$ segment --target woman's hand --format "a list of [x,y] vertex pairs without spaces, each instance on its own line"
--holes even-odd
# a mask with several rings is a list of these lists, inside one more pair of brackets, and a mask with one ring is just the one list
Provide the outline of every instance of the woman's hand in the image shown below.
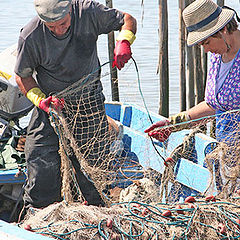
[[161,142],[163,142],[167,140],[171,133],[172,132],[170,127],[162,128],[163,127],[169,125],[170,123],[168,119],[165,119],[153,124],[143,132],[148,133],[148,135],[160,141]]

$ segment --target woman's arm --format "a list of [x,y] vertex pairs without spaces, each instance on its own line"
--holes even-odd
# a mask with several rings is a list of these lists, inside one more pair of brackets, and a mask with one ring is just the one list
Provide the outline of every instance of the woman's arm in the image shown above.
[[215,114],[215,110],[209,105],[204,101],[202,102],[188,110],[187,113],[189,116],[191,120],[198,119],[203,117],[210,116]]

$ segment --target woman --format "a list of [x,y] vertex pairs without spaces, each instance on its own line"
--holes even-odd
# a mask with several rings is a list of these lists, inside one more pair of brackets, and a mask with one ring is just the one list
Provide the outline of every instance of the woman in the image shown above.
[[[194,125],[203,121],[204,117],[216,115],[216,137],[218,141],[227,144],[225,150],[225,155],[223,154],[215,160],[215,168],[220,158],[221,162],[221,174],[226,186],[227,179],[234,179],[234,186],[239,175],[239,169],[234,176],[230,173],[235,165],[237,169],[239,160],[239,151],[237,146],[240,138],[238,125],[240,121],[240,113],[237,111],[240,107],[240,32],[238,29],[238,25],[234,18],[235,14],[234,10],[225,7],[221,8],[211,0],[197,0],[184,9],[183,14],[183,18],[188,32],[187,43],[188,46],[198,45],[203,47],[206,52],[211,52],[205,94],[205,100],[187,111],[180,113],[162,121],[157,122],[145,130],[148,135],[153,137],[162,142],[166,140],[173,131],[178,131],[184,128],[190,128]],[[176,123],[188,122],[188,124],[178,124]],[[169,124],[174,125],[168,127]],[[238,21],[239,22],[238,16],[236,16]]]
[[146,133],[162,142],[166,140],[173,131],[180,130],[187,125],[179,125],[169,128],[160,128],[166,125],[179,123],[201,118],[206,116],[217,115],[217,123],[221,120],[221,124],[217,124],[217,131],[216,132],[218,140],[226,139],[226,127],[229,127],[229,119],[226,121],[228,124],[223,124],[222,118],[229,118],[225,115],[218,114],[230,110],[239,109],[240,103],[240,32],[238,29],[238,24],[234,18],[235,14],[234,10],[227,8],[221,8],[211,0],[197,0],[184,9],[183,14],[183,18],[188,32],[187,43],[188,46],[198,45],[203,47],[206,52],[211,52],[210,62],[205,93],[205,101],[202,102],[185,112],[172,116],[168,119],[155,123],[145,130]]

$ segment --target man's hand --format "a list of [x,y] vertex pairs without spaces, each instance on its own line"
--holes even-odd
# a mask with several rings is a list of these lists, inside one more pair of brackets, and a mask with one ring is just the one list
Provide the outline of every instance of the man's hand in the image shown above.
[[161,127],[166,126],[170,124],[169,120],[168,119],[164,119],[166,120],[163,120],[153,124],[143,132],[148,133],[148,135],[160,141],[161,142],[163,142],[167,140],[171,133],[172,132],[170,127],[164,128],[161,129],[160,126]]
[[115,66],[120,70],[121,70],[131,57],[132,55],[130,44],[128,40],[120,40],[116,42],[116,45],[114,51],[114,60],[112,65],[113,69]]
[[64,105],[64,99],[59,99],[53,96],[50,96],[46,98],[46,96],[38,87],[34,87],[27,92],[26,97],[36,106],[43,110],[49,114],[51,108],[57,111],[61,111],[63,109]]
[[45,99],[42,99],[39,103],[39,108],[43,110],[49,114],[50,110],[50,108],[51,108],[57,111],[57,112],[62,110],[64,106],[64,99],[59,99],[53,96],[50,96]]

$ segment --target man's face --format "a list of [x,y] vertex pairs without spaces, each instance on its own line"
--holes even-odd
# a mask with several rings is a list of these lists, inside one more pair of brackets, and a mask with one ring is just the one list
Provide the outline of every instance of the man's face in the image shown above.
[[71,12],[69,13],[63,18],[55,22],[46,22],[45,24],[47,27],[55,36],[60,37],[64,35],[68,30],[71,24]]

